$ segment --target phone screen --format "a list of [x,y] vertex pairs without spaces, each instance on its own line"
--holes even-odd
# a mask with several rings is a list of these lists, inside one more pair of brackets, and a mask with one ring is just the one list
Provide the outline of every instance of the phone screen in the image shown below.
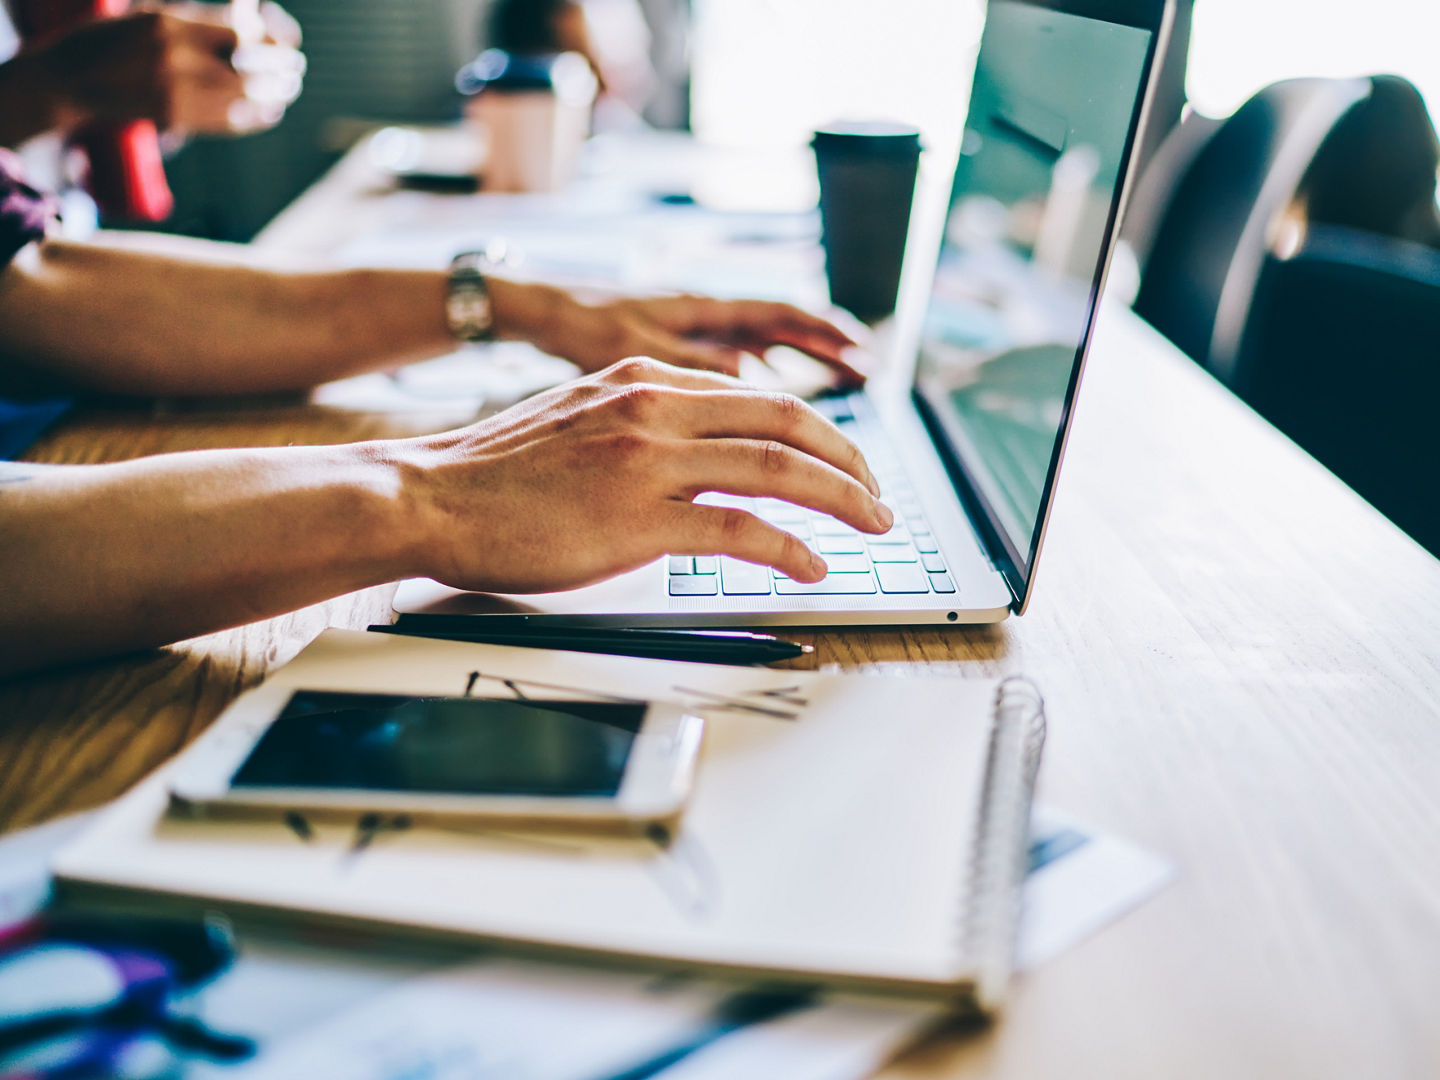
[[646,711],[644,704],[422,697],[306,691],[296,691],[231,780],[234,787],[279,787],[371,790],[459,795],[605,797],[617,794],[631,748]]

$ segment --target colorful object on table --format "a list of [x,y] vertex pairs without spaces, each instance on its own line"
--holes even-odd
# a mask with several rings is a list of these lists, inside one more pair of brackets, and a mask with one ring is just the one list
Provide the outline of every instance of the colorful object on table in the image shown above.
[[58,204],[54,197],[35,189],[26,181],[21,161],[13,152],[0,148],[0,267],[5,266],[28,244],[43,237],[57,212]]
[[[57,213],[57,201],[51,196],[36,189],[26,182],[20,158],[8,150],[0,149],[0,270],[4,269],[25,246],[43,237]],[[0,399],[0,462],[16,458],[73,406],[69,398],[19,400]]]
[[[110,219],[141,222],[159,222],[171,215],[174,200],[165,175],[157,130],[150,120],[128,122],[87,124],[72,135],[70,144],[83,152],[88,162],[87,187],[103,215]],[[89,19],[123,15],[130,7],[129,0],[12,0],[11,6],[17,27],[26,43],[57,33]]]
[[173,1010],[175,997],[209,980],[229,964],[235,952],[228,924],[215,918],[198,921],[42,915],[0,932],[0,1077],[52,1080],[75,1080],[86,1077],[147,1077],[171,1074],[177,1055],[196,1055],[219,1061],[240,1060],[254,1053],[252,1040],[212,1031],[198,1020]]

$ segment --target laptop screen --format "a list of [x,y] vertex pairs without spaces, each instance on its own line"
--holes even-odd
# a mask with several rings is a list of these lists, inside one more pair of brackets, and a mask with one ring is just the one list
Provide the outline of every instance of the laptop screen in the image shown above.
[[921,333],[915,390],[926,413],[992,525],[1017,577],[1022,601],[1040,539],[1041,524],[1085,347],[1150,62],[1152,31],[1055,8],[1085,5],[990,0],[935,278]]

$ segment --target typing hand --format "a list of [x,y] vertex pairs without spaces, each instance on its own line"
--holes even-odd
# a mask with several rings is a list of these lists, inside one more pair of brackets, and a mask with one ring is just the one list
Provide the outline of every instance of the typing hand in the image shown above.
[[798,539],[744,511],[694,504],[695,496],[709,491],[779,498],[829,514],[866,533],[885,533],[894,518],[877,500],[878,488],[859,450],[832,425],[797,398],[748,390],[730,377],[686,371],[648,359],[632,359],[547,393],[463,430],[387,446],[410,477],[422,533],[420,562],[426,574],[454,587],[483,591],[538,592],[580,587],[641,566],[666,554],[718,554],[773,567],[800,582],[815,582],[825,575],[827,566]]
[[831,322],[789,304],[752,300],[723,300],[690,295],[613,299],[588,304],[565,292],[542,286],[492,282],[498,321],[509,316],[516,334],[533,341],[545,351],[570,360],[587,372],[596,372],[626,357],[642,355],[683,367],[737,375],[744,354],[760,355],[771,346],[785,345],[804,352],[832,368],[837,382],[849,388],[863,384],[865,376],[854,364],[859,348],[849,335]]

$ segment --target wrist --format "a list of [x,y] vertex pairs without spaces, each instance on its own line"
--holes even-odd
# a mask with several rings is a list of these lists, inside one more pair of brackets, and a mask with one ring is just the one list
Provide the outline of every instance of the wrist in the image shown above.
[[371,511],[370,547],[374,580],[387,582],[413,577],[435,577],[441,570],[450,534],[443,502],[435,497],[434,474],[438,455],[444,448],[435,444],[435,438],[381,440],[347,446],[363,473]]
[[563,321],[567,306],[573,302],[566,292],[551,286],[492,276],[488,278],[493,313],[495,338],[527,341],[547,352],[554,352],[549,346],[555,340],[559,324]]
[[342,544],[341,561],[349,564],[353,589],[427,574],[436,529],[432,526],[417,449],[409,440],[379,440],[323,449],[335,455],[329,471],[341,496],[343,526],[338,530]]

